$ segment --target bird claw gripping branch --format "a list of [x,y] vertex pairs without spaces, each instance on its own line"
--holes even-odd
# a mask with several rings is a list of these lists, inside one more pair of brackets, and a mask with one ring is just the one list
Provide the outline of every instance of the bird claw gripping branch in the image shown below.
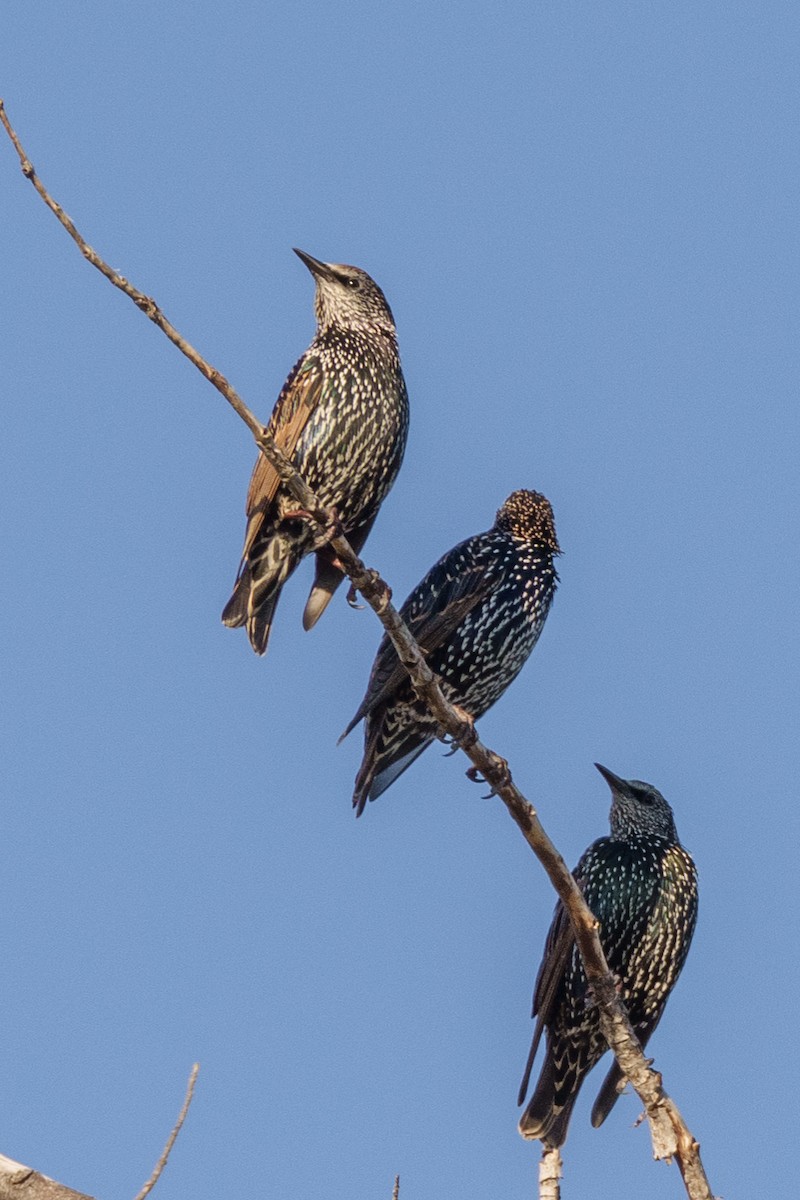
[[[318,550],[327,545],[336,538],[346,536],[344,525],[339,515],[337,507],[334,505],[327,509],[325,527],[319,531],[314,543],[314,550]],[[344,572],[345,568],[339,559],[334,556],[331,561],[333,566]]]
[[352,585],[348,594],[348,603],[355,599],[356,591],[360,590],[364,593],[371,591],[378,602],[380,612],[384,612],[392,600],[392,589],[382,579],[378,571],[367,567],[366,572],[369,580],[359,589]]
[[462,724],[462,728],[457,735],[452,736],[451,741],[457,748],[466,749],[475,743],[477,736],[474,718],[466,709],[457,704],[453,704],[453,708],[459,720]]
[[353,609],[357,611],[363,611],[366,606],[358,602],[358,592],[355,584],[351,584],[347,593],[346,600],[347,604]]
[[482,799],[491,799],[503,788],[511,784],[512,778],[508,762],[498,755],[492,753],[492,767],[499,777],[494,785],[481,774],[477,767],[473,766],[466,771],[466,777],[475,783],[488,783],[491,788],[490,792],[485,795]]

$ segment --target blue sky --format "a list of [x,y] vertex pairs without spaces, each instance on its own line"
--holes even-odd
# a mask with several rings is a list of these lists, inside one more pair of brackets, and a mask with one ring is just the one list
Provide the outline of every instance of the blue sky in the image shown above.
[[[661,788],[701,872],[700,922],[689,962],[650,1048],[701,1146],[713,1189],[722,1196],[794,1196],[796,1123],[797,592],[798,8],[791,4],[409,5],[228,4],[10,4],[4,9],[0,94],[42,178],[106,259],[150,295],[266,419],[286,374],[313,334],[312,282],[289,248],[364,267],[381,283],[394,310],[413,413],[406,463],[365,550],[401,599],[444,549],[486,527],[510,490],[532,486],[551,498],[562,548],[561,586],[539,647],[515,685],[479,726],[484,740],[504,755],[569,862],[607,828],[608,792],[592,761]],[[349,802],[361,741],[335,742],[359,702],[380,632],[374,617],[337,601],[310,635],[299,624],[310,577],[302,570],[285,591],[266,661],[218,621],[237,567],[253,443],[223,401],[140,314],[85,263],[21,175],[10,145],[0,146],[5,417],[1,467],[4,818],[1,1151],[98,1197],[136,1194],[173,1123],[193,1060],[203,1066],[195,1104],[157,1193],[162,1198],[228,1194],[387,1200],[399,1172],[402,1200],[534,1196],[537,1151],[517,1137],[515,1095],[530,1040],[529,998],[554,900],[547,881],[502,807],[464,779],[465,762],[431,750],[356,823]],[[599,1075],[579,1101],[566,1150],[564,1197],[680,1196],[678,1172],[653,1162],[635,1098],[626,1097],[600,1132],[587,1119]]]

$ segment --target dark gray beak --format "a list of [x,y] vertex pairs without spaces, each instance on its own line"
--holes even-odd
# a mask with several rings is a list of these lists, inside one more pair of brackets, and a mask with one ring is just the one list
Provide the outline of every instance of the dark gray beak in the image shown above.
[[329,266],[325,263],[319,260],[299,249],[293,248],[294,252],[306,266],[315,279],[320,278],[333,279],[334,275]]
[[605,779],[609,785],[612,791],[618,793],[627,791],[627,781],[616,775],[600,763],[595,762],[595,767]]

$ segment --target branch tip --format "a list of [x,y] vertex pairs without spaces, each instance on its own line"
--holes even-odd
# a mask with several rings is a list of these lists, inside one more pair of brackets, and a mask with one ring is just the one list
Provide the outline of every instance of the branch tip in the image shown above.
[[168,1139],[164,1149],[149,1179],[134,1200],[145,1200],[158,1181],[166,1165],[170,1154],[188,1113],[193,1098],[196,1081],[199,1073],[199,1063],[195,1063],[192,1068],[188,1080],[185,1098],[175,1125]]

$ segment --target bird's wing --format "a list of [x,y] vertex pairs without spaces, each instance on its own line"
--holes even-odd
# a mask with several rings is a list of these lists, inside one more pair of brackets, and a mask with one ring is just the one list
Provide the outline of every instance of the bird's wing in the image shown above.
[[[560,988],[575,944],[572,926],[563,904],[559,900],[547,937],[544,952],[534,987],[532,1014],[537,1020],[531,1045],[518,1096],[518,1105],[524,1103],[537,1050],[544,1029],[552,1019],[558,1001]],[[585,888],[585,882],[580,875],[580,862],[572,874],[582,892]]]
[[[302,359],[290,375],[281,393],[266,429],[286,456],[291,458],[308,420],[318,405],[322,394],[322,375],[312,362]],[[272,505],[280,484],[280,478],[274,466],[260,453],[252,474],[246,502],[247,524],[242,558],[247,557],[260,531],[265,515]]]
[[[441,560],[411,594],[399,611],[426,657],[442,645],[473,608],[491,591],[495,581],[483,562],[474,561],[451,574],[443,570],[446,560]],[[357,712],[342,736],[346,736],[365,716],[387,700],[407,676],[407,672],[399,660],[391,642],[385,637],[380,644],[373,667],[367,692]],[[433,611],[425,606],[425,597],[432,593],[431,578],[436,571],[441,571],[441,582],[436,589],[436,607]]]

